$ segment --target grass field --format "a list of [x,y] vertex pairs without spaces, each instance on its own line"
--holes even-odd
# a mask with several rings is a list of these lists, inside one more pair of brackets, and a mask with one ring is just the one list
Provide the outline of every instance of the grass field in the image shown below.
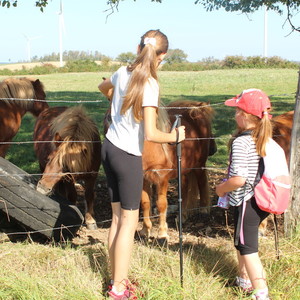
[[[70,245],[43,245],[29,242],[21,243],[6,242],[0,242],[0,300],[68,300],[72,299],[81,300],[106,299],[103,295],[109,275],[106,242],[98,241],[94,244],[89,243],[75,248]],[[245,298],[237,289],[226,286],[236,277],[236,260],[231,238],[219,236],[211,238],[199,234],[196,244],[184,243],[184,288],[181,287],[179,277],[179,248],[178,244],[166,249],[136,243],[130,271],[130,277],[139,281],[140,288],[144,296],[140,299],[159,300],[175,299],[182,300],[233,300]],[[273,114],[277,115],[294,109],[295,97],[298,80],[298,70],[281,69],[263,70],[225,70],[198,72],[159,72],[162,100],[166,103],[180,99],[210,102],[215,110],[213,129],[219,150],[214,156],[209,158],[209,166],[218,169],[227,167],[227,143],[231,133],[234,129],[234,109],[223,106],[224,100],[237,94],[247,88],[260,88],[269,95],[273,104]],[[48,100],[58,102],[50,102],[50,106],[74,105],[76,101],[91,101],[100,100],[101,102],[83,104],[102,132],[103,115],[108,106],[107,100],[99,93],[97,86],[102,79],[111,74],[78,73],[70,74],[41,75],[37,77],[44,83]],[[272,300],[300,300],[300,236],[297,235],[290,239],[280,238],[281,259],[276,261],[272,234],[268,239],[260,239],[261,256],[268,275],[268,281],[271,292]],[[39,171],[32,144],[16,144],[10,148],[7,158],[15,164],[30,173],[38,173]],[[23,119],[22,126],[14,141],[32,141],[34,119],[28,114]]]
[[[245,70],[222,70],[199,72],[160,72],[161,94],[162,101],[167,104],[172,101],[181,99],[210,102],[215,111],[215,117],[213,123],[213,129],[218,145],[218,153],[209,159],[209,165],[217,165],[222,168],[226,165],[227,151],[226,147],[229,136],[234,129],[234,109],[223,106],[224,100],[235,95],[248,88],[259,88],[265,91],[270,97],[273,104],[273,114],[277,115],[294,109],[295,97],[299,73],[295,70],[285,69],[259,70],[247,69]],[[47,95],[47,100],[56,102],[49,102],[53,106],[74,105],[76,101],[92,101],[99,100],[102,102],[82,104],[97,123],[101,132],[103,132],[102,125],[104,113],[107,109],[109,103],[100,93],[97,88],[103,77],[108,77],[110,73],[65,73],[63,74],[41,75],[37,77],[44,83]],[[35,158],[32,145],[13,145],[10,149],[7,158],[28,172],[35,173],[39,170]],[[22,126],[18,134],[14,141],[32,141],[34,118],[28,113],[23,119]],[[0,80],[4,78],[0,76]]]

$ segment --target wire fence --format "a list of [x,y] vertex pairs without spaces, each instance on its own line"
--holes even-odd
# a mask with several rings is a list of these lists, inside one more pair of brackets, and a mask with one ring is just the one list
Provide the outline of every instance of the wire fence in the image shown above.
[[[91,100],[93,101],[85,100],[74,101],[58,100],[43,100],[31,99],[9,98],[0,98],[0,100],[7,101],[5,100],[14,101],[31,101],[53,103],[83,104],[90,103],[95,104],[100,103],[107,102],[107,100]],[[21,145],[43,143],[54,143],[51,140],[47,141],[37,141],[32,140],[28,141],[14,141],[6,142],[4,141],[0,142],[0,145]],[[205,169],[214,172],[225,172],[228,168],[216,167],[195,167],[193,168],[182,168],[182,171],[201,170]],[[200,137],[190,138],[186,138],[187,141],[215,140],[229,140],[230,136],[226,137],[212,137],[206,138]],[[95,174],[95,172],[63,172],[58,173],[47,173],[47,175],[72,175]],[[166,109],[183,110],[194,109],[199,109],[199,106],[191,107],[179,107],[163,106],[159,108]],[[198,211],[205,208],[209,209],[219,207],[216,205],[212,205],[204,207],[196,207],[185,210],[188,212],[194,211]],[[155,173],[170,171],[174,171],[178,168],[169,168],[165,169],[161,168],[162,169],[152,169],[144,171],[146,172],[157,172]],[[49,230],[62,230],[62,227],[41,230],[27,231],[26,234],[30,235],[36,233],[40,233]],[[24,173],[20,173],[4,174],[4,171],[3,174],[0,174],[0,178],[9,176],[18,178],[24,176]],[[80,141],[76,140],[77,141],[67,141],[69,143],[101,143],[101,141],[90,141],[84,140]],[[206,106],[215,107],[220,106],[224,104],[225,101],[201,106],[201,108],[208,107]],[[296,93],[287,94],[271,95],[268,97],[280,97],[285,96],[289,97],[297,95]],[[106,220],[95,222],[100,226],[107,223],[111,222],[111,218]],[[10,236],[24,234],[24,232],[11,232],[6,234]],[[44,175],[42,173],[35,173],[27,174],[26,175],[39,177]],[[68,228],[77,227],[81,225],[87,225],[85,224],[74,224],[76,225],[64,226],[64,228]],[[155,214],[150,217],[146,218],[155,219],[160,217],[160,214]],[[6,200],[1,197],[0,198],[1,203]],[[58,143],[66,143],[66,141],[62,141],[58,141]],[[139,221],[143,221],[144,217],[140,217]]]

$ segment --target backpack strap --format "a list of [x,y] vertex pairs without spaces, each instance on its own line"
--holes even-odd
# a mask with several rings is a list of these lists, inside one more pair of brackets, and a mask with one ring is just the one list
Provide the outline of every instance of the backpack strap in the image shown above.
[[258,183],[261,179],[263,175],[265,168],[264,161],[263,157],[260,157],[258,168],[257,174],[252,187],[254,191],[254,188]]
[[252,130],[248,130],[244,131],[238,134],[236,137],[244,136],[251,135],[252,134]]

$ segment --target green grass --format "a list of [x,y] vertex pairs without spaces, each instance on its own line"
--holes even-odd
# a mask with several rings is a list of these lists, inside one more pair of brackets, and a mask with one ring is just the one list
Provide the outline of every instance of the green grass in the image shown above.
[[[105,299],[104,292],[109,277],[107,245],[100,243],[73,248],[68,245],[64,247],[49,245],[42,245],[31,243],[20,243],[14,244],[8,242],[0,244],[0,300],[50,300],[54,299],[61,300],[77,299],[88,300]],[[212,238],[199,237],[199,242],[193,245],[184,244],[183,253],[183,289],[180,283],[180,269],[178,244],[167,249],[163,249],[135,242],[131,264],[130,279],[139,281],[139,289],[144,296],[140,299],[163,300],[173,299],[190,300],[229,300],[242,299],[242,295],[236,288],[227,287],[227,283],[232,283],[236,274],[236,260],[231,239],[218,237]],[[300,292],[299,278],[300,262],[299,258],[300,250],[300,236],[291,240],[280,238],[280,259],[276,261],[274,247],[272,239],[260,239],[261,258],[268,274],[268,282],[273,300],[299,300]]]
[[[277,115],[294,109],[295,97],[298,78],[298,71],[294,69],[241,69],[236,70],[217,70],[198,72],[160,72],[159,77],[161,88],[161,99],[166,104],[172,101],[181,99],[210,102],[215,111],[215,118],[213,124],[213,131],[217,140],[218,150],[217,154],[209,158],[208,166],[224,168],[227,162],[227,144],[229,137],[235,126],[234,119],[234,110],[223,105],[224,100],[235,95],[248,88],[259,88],[265,91],[270,97],[273,104],[273,114]],[[59,102],[50,102],[51,106],[73,105],[72,101],[91,101],[100,100],[100,103],[84,103],[85,108],[96,122],[101,132],[103,132],[103,116],[108,106],[108,102],[99,92],[97,86],[102,81],[102,77],[109,77],[111,73],[69,73],[45,75],[39,75],[38,78],[44,83],[47,95],[47,100]],[[38,166],[33,151],[33,145],[15,145],[10,148],[7,158],[18,166],[31,173],[38,173]],[[15,137],[15,141],[27,141],[32,139],[34,120],[28,113],[23,120],[19,134]],[[64,103],[60,101],[67,101],[71,103]],[[0,80],[6,77],[0,76]]]
[[[87,245],[74,248],[68,246],[40,245],[33,243],[14,243],[6,242],[0,244],[0,300],[48,300],[52,299],[63,300],[76,299],[89,300],[104,299],[103,292],[106,282],[109,278],[108,269],[106,244]],[[135,243],[130,272],[130,277],[138,280],[145,299],[158,300],[170,299],[189,300],[217,300],[242,299],[242,295],[232,287],[227,287],[226,284],[232,282],[236,274],[236,260],[231,238],[212,238],[199,236],[198,242],[193,245],[184,242],[184,288],[181,287],[179,277],[179,261],[178,244],[166,249],[162,249]],[[195,72],[160,72],[161,96],[165,103],[180,99],[210,102],[216,113],[213,124],[213,129],[218,145],[218,152],[209,161],[208,165],[217,168],[226,168],[228,156],[227,143],[231,133],[234,129],[234,110],[223,105],[224,100],[239,93],[246,88],[262,88],[271,98],[275,115],[294,109],[295,97],[298,79],[298,71],[289,69],[255,70],[226,70]],[[273,239],[261,239],[261,256],[268,275],[272,300],[295,300],[300,298],[300,259],[300,235],[298,234],[292,239],[280,239],[281,260],[275,260]],[[45,84],[48,100],[72,101],[101,100],[102,102],[94,104],[84,104],[88,112],[97,123],[101,132],[104,113],[108,106],[108,102],[98,91],[97,86],[109,73],[66,74],[42,75],[37,77]],[[39,171],[32,144],[12,145],[6,158],[29,173],[38,173]],[[32,141],[34,118],[28,114],[23,119],[22,126],[14,141]],[[61,103],[57,102],[50,105],[74,105],[71,103]]]

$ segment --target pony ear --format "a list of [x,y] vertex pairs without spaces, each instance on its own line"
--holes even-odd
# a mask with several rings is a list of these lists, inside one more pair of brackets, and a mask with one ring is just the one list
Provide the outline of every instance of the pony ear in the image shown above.
[[61,143],[60,142],[62,141],[62,137],[60,136],[58,132],[56,132],[54,136],[54,143],[57,149],[59,147]]

